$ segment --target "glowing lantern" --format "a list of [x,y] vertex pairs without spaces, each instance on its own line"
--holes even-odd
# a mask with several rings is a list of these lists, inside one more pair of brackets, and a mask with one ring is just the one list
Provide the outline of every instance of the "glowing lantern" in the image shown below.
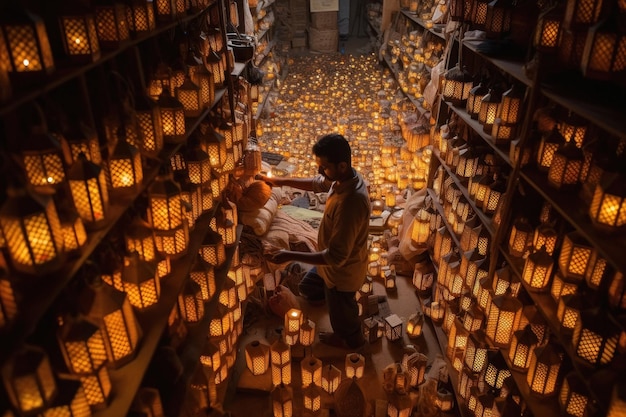
[[487,38],[494,39],[500,38],[504,34],[509,33],[512,19],[513,5],[509,0],[495,0],[488,3],[485,24],[485,29]]
[[269,367],[269,346],[263,344],[257,340],[253,340],[246,345],[245,350],[246,365],[249,371],[254,375],[261,375],[265,373]]
[[123,190],[134,191],[140,185],[143,179],[143,170],[141,156],[136,147],[123,140],[119,140],[109,159],[109,171],[111,179],[111,186],[114,191],[125,191]]
[[541,137],[536,160],[538,169],[542,171],[549,171],[552,164],[554,156],[558,149],[566,142],[564,137],[559,132],[556,125],[551,132],[543,135]]
[[66,208],[68,209],[63,209],[58,212],[63,237],[64,247],[64,251],[67,253],[78,252],[83,247],[87,240],[87,233],[81,218],[79,217],[77,212],[72,208]]
[[346,378],[353,378],[358,379],[362,377],[364,372],[365,360],[364,356],[357,353],[348,353],[345,358],[345,372]]
[[528,369],[530,365],[530,361],[533,351],[537,347],[539,340],[528,323],[523,329],[515,331],[512,338],[509,353],[509,358],[513,367],[517,370],[524,371]]
[[443,77],[443,96],[445,100],[449,101],[456,106],[464,106],[469,95],[469,92],[473,84],[473,80],[471,75],[464,67],[462,70],[458,64],[456,66],[446,71]]
[[78,318],[66,317],[57,331],[57,339],[63,355],[66,364],[70,372],[77,374],[94,374],[107,360],[107,356],[103,337],[97,325],[84,318]]
[[191,80],[189,76],[185,76],[182,84],[174,89],[177,100],[184,106],[184,115],[187,117],[198,117],[204,109],[202,100],[200,87]]
[[415,338],[419,337],[422,333],[422,327],[424,323],[424,315],[420,310],[410,315],[407,321],[407,334],[409,338]]
[[501,295],[507,293],[512,296],[516,297],[518,293],[522,283],[518,280],[516,275],[512,273],[510,267],[506,266],[495,271],[493,281],[493,287],[494,295]]
[[554,275],[554,276],[550,292],[552,297],[557,304],[561,297],[568,294],[573,294],[577,292],[579,285],[582,281],[582,280],[576,278],[564,277],[558,270]]
[[96,164],[100,164],[102,161],[100,149],[98,141],[98,137],[95,131],[84,123],[80,122],[73,125],[61,138],[61,144],[65,157],[66,163],[70,164],[76,161],[82,152],[87,158],[89,160]]
[[563,13],[562,7],[557,4],[555,4],[540,13],[536,24],[534,36],[534,45],[537,50],[544,53],[551,53],[556,52],[559,46],[561,37]]
[[74,203],[79,215],[86,225],[96,227],[102,224],[106,219],[109,209],[109,195],[106,183],[104,172],[101,167],[94,163],[87,160],[84,154],[80,154],[78,158],[68,172],[68,180]]
[[281,335],[270,347],[270,359],[272,378],[272,382],[275,387],[284,384],[291,384],[291,355],[290,346],[284,341]]
[[527,251],[531,245],[533,234],[533,229],[526,217],[518,217],[513,223],[509,237],[508,250],[511,255],[517,257],[522,257]]
[[148,189],[150,221],[154,229],[161,230],[170,230],[181,226],[182,222],[181,191],[179,186],[173,179],[171,173],[167,172],[162,172],[154,181]]
[[29,183],[35,187],[42,187],[60,184],[65,178],[62,150],[62,146],[57,137],[50,134],[40,127],[34,127],[20,150],[21,158]]
[[129,29],[132,34],[137,35],[154,30],[156,28],[156,24],[153,5],[152,1],[144,0],[129,0],[127,3],[126,16]]
[[560,121],[559,130],[565,140],[569,142],[574,142],[577,148],[582,148],[583,144],[587,131],[587,126],[583,119],[576,116],[573,112],[568,112],[568,115],[564,119]]
[[482,330],[478,330],[469,334],[464,352],[464,357],[463,361],[465,366],[472,372],[481,372],[485,367],[487,363],[487,355],[489,348],[485,334]]
[[206,234],[200,246],[199,252],[203,259],[211,265],[215,267],[219,267],[226,261],[226,254],[222,236],[215,231],[209,230]]
[[[202,319],[204,315],[204,302],[202,298],[202,292],[200,286],[194,281],[190,279],[187,279],[180,294],[178,296],[178,306],[183,320],[187,323],[191,324],[196,323]],[[213,327],[210,325],[210,332],[211,336],[217,335],[213,331]],[[220,316],[216,318],[223,321],[223,316]],[[213,319],[210,324],[213,325]]]
[[588,212],[594,226],[603,231],[607,231],[611,232],[623,229],[626,224],[626,190],[624,176],[617,174],[604,174],[599,182],[596,186]]
[[557,319],[561,325],[561,329],[565,332],[571,332],[575,328],[576,324],[580,317],[581,312],[587,305],[581,293],[563,295],[558,302],[557,311]]
[[5,268],[0,268],[0,329],[7,327],[13,322],[18,312],[16,296],[14,289],[15,285],[14,280],[9,276],[7,274]]
[[206,183],[211,180],[211,165],[209,155],[203,150],[199,148],[194,148],[186,150],[185,157],[189,178],[193,184],[198,184]]
[[492,89],[490,89],[488,93],[481,98],[481,102],[480,109],[478,116],[478,121],[482,124],[484,133],[491,133],[493,125],[495,122],[498,113],[498,109],[500,105],[502,98],[500,93]]
[[617,79],[623,70],[623,63],[626,58],[626,52],[623,45],[626,41],[626,36],[620,29],[620,24],[618,16],[624,11],[618,12],[613,4],[612,10],[608,11],[605,18],[596,24],[589,28],[583,52],[581,66],[582,71],[585,77],[603,80],[610,80]]
[[412,387],[417,387],[424,382],[425,378],[426,371],[426,367],[428,362],[428,357],[422,353],[416,351],[410,354],[404,353],[402,361],[403,367],[405,368],[408,375],[408,385]]
[[163,134],[163,138],[166,143],[172,143],[176,144],[182,142],[185,138],[186,129],[185,122],[185,109],[182,103],[167,92],[164,91],[159,97],[157,104],[160,110]]
[[311,355],[305,358],[300,362],[302,385],[302,387],[307,387],[311,385],[322,386],[322,369],[323,365],[321,360]]
[[509,90],[505,91],[502,95],[502,99],[498,111],[498,116],[503,124],[518,124],[521,114],[522,101],[523,97],[514,84]]
[[547,290],[554,262],[551,256],[546,251],[544,246],[538,251],[534,252],[526,258],[522,275],[523,281],[528,285],[531,290],[538,291],[542,291]]
[[511,376],[511,372],[508,367],[501,352],[497,350],[492,350],[488,352],[487,359],[487,364],[484,373],[484,381],[491,389],[496,391],[501,389],[506,379]]
[[560,390],[558,398],[560,407],[562,412],[569,416],[576,417],[583,417],[587,415],[588,405],[591,405],[590,401],[590,397],[584,381],[581,380],[577,373],[571,372],[564,377]]
[[558,261],[559,268],[562,274],[569,277],[582,279],[585,275],[593,249],[578,232],[570,232],[564,236],[564,237]]
[[83,387],[87,401],[93,410],[98,410],[107,406],[112,390],[112,384],[110,378],[108,369],[106,364],[103,364],[92,373],[86,374],[79,374],[78,377]]
[[144,94],[139,94],[134,98],[136,116],[142,139],[140,148],[141,152],[148,156],[154,157],[159,154],[163,147],[163,129],[160,109],[156,103]]
[[223,86],[225,79],[225,68],[220,54],[214,50],[209,52],[206,58],[206,65],[208,70],[213,74],[214,78],[214,83],[215,87],[219,87]]
[[126,8],[124,4],[116,1],[106,0],[97,0],[92,3],[94,7],[97,34],[100,45],[104,49],[114,49],[120,46],[121,43],[129,39],[130,34],[128,24],[126,20]]
[[602,283],[603,279],[606,275],[607,269],[607,261],[603,257],[598,254],[597,250],[593,249],[591,256],[585,276],[585,280],[588,287],[592,289],[598,289]]
[[203,259],[201,255],[198,253],[194,260],[194,262],[189,274],[190,278],[197,283],[198,283],[201,289],[203,301],[207,301],[211,300],[216,291],[215,272],[214,267]]
[[65,51],[71,61],[82,63],[96,61],[100,56],[100,46],[97,34],[95,19],[94,15],[87,7],[76,1],[63,4],[63,9],[59,16],[59,20]]
[[329,364],[328,366],[324,366],[322,370],[322,375],[321,386],[323,390],[332,395],[337,389],[339,385],[341,378],[341,371],[333,365]]
[[365,339],[370,343],[375,342],[381,338],[384,331],[377,320],[373,317],[367,317],[363,322],[363,331]]
[[413,407],[413,405],[410,396],[405,394],[392,394],[388,402],[387,411],[387,416],[392,417],[410,417]]
[[322,393],[321,389],[315,384],[310,384],[303,389],[303,401],[304,409],[314,414],[318,413],[321,409],[322,401],[321,397]]
[[595,309],[581,311],[579,319],[576,322],[572,336],[572,343],[574,350],[578,357],[593,365],[605,365],[611,362],[616,353],[620,336],[620,328],[608,315],[605,310]]
[[159,299],[161,290],[159,278],[155,267],[147,262],[140,259],[138,253],[134,251],[131,255],[125,258],[122,273],[122,279],[124,290],[128,295],[129,300],[133,306],[141,310],[157,303]]
[[560,146],[554,153],[548,172],[548,183],[557,188],[565,186],[573,186],[578,184],[583,163],[584,157],[581,149],[576,147],[575,143],[570,141]]
[[561,357],[552,345],[547,345],[542,347],[537,347],[534,351],[531,360],[526,379],[530,388],[531,392],[539,396],[548,396],[552,395],[556,392],[558,375],[561,364]]
[[210,368],[213,372],[217,372],[221,366],[221,356],[222,354],[217,346],[209,339],[205,344],[200,354],[199,360],[201,364],[205,367]]
[[485,86],[481,82],[472,88],[469,92],[468,97],[466,103],[466,110],[470,115],[472,119],[478,119],[478,117],[480,110],[481,101],[482,97],[486,95],[490,90]]
[[470,332],[473,332],[481,328],[484,321],[484,314],[478,305],[474,304],[470,309],[470,310],[466,312],[463,318],[463,324],[464,328]]
[[557,233],[551,225],[546,223],[543,223],[535,229],[533,236],[533,246],[536,252],[537,251],[544,247],[548,255],[552,256],[556,246],[556,242],[558,237]]
[[519,327],[523,305],[519,300],[511,296],[501,295],[493,298],[487,314],[487,320],[486,333],[496,346],[508,346],[514,331],[516,331]]
[[271,398],[273,417],[293,417],[293,392],[291,387],[287,387],[282,383],[272,390],[270,394]]
[[177,18],[177,10],[176,6],[177,0],[156,0],[155,2],[156,16],[157,20],[162,21],[169,21]]

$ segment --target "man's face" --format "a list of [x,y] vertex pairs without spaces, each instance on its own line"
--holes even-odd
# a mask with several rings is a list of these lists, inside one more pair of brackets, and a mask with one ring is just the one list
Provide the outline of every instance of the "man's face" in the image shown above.
[[328,161],[327,157],[316,157],[316,162],[318,166],[318,173],[322,175],[327,179],[331,181],[335,181],[339,179],[338,164],[333,163]]

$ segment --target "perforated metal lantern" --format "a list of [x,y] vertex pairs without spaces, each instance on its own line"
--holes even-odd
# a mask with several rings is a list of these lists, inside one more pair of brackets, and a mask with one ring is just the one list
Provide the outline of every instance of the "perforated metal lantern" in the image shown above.
[[384,318],[385,330],[385,336],[389,341],[393,341],[401,339],[403,335],[403,322],[401,318],[395,314],[392,314]]
[[156,26],[155,14],[152,1],[142,0],[128,0],[127,3],[126,13],[129,30],[133,35],[137,36],[143,33],[154,30]]
[[557,319],[561,325],[561,330],[568,333],[572,332],[575,327],[578,320],[579,320],[581,311],[585,309],[588,305],[585,301],[582,293],[571,294],[563,295],[559,300],[557,308]]
[[536,251],[544,247],[547,252],[551,257],[555,249],[558,236],[556,231],[551,224],[541,223],[535,230],[533,236],[533,246]]
[[322,382],[321,386],[323,390],[332,395],[337,389],[341,380],[342,373],[338,368],[331,364],[325,365],[322,369]]
[[304,409],[311,413],[315,414],[320,412],[322,404],[322,398],[321,400],[322,391],[318,385],[311,384],[302,390],[303,398],[303,403]]
[[322,383],[322,369],[323,365],[321,360],[312,355],[302,359],[300,363],[301,375],[301,379],[302,387],[307,387],[313,385],[321,387]]
[[583,73],[586,77],[603,80],[618,80],[623,69],[623,63],[626,58],[626,51],[623,46],[626,41],[626,34],[621,30],[618,15],[622,14],[623,10],[618,13],[613,5],[611,12],[607,14],[605,18],[589,28],[583,52],[581,67]]
[[0,210],[0,224],[13,267],[18,271],[30,274],[39,274],[53,271],[59,268],[63,259],[63,236],[59,217],[52,199],[23,189],[10,188],[7,191],[7,198]]
[[82,3],[75,1],[64,2],[58,16],[65,52],[71,61],[79,63],[93,62],[100,58],[100,45],[97,33],[95,17],[94,13]]
[[581,311],[579,319],[576,322],[572,336],[572,345],[577,357],[582,359],[591,365],[598,366],[609,364],[617,353],[618,343],[620,336],[620,328],[608,314],[603,310],[596,308]]
[[497,390],[501,389],[506,379],[511,376],[511,372],[508,367],[501,351],[495,350],[488,351],[487,360],[487,364],[484,373],[484,379],[486,384],[493,390]]
[[148,96],[139,93],[134,100],[136,117],[142,140],[141,142],[140,151],[144,154],[151,157],[157,156],[161,151],[163,147],[163,129],[160,109],[155,101],[151,100]]
[[224,64],[220,53],[216,51],[212,50],[206,57],[205,64],[208,70],[213,74],[214,78],[214,84],[217,88],[223,86],[225,79],[225,73],[226,69]]
[[149,220],[155,230],[172,230],[182,225],[182,219],[181,193],[179,185],[173,179],[172,174],[166,171],[159,174],[148,189],[149,207]]
[[569,372],[564,378],[560,388],[558,398],[561,411],[569,416],[576,417],[584,417],[589,411],[588,406],[591,406],[591,398],[585,383],[576,372]]
[[[202,298],[202,292],[200,286],[194,281],[190,279],[186,279],[182,290],[178,297],[178,306],[182,318],[186,323],[193,324],[199,322],[204,316],[204,301]],[[219,336],[224,333],[214,334],[213,320],[212,319],[210,326],[210,332],[211,336]],[[222,322],[224,316],[216,312],[216,316],[214,320],[217,319]]]
[[533,229],[526,217],[519,217],[513,221],[510,233],[508,244],[508,250],[511,255],[517,257],[522,257],[528,250],[532,243]]
[[77,160],[78,156],[82,153],[91,161],[97,164],[101,164],[102,160],[98,138],[96,131],[82,122],[78,122],[70,127],[60,139],[66,163],[70,165]]
[[114,49],[120,46],[121,43],[129,39],[130,35],[128,24],[126,20],[126,6],[122,3],[115,0],[98,0],[92,2],[94,9],[97,35],[100,45],[103,49]]
[[377,319],[373,317],[367,317],[363,322],[363,333],[366,340],[370,343],[375,342],[381,338],[384,332],[384,328],[382,327]]
[[481,102],[480,109],[478,116],[478,121],[482,124],[484,133],[491,133],[492,128],[498,114],[498,109],[502,100],[501,93],[491,88],[488,93],[481,98]]
[[509,32],[511,27],[512,16],[514,8],[512,2],[505,0],[494,0],[487,5],[487,13],[485,23],[485,30],[487,38],[496,39]]
[[478,117],[480,110],[481,101],[482,97],[486,95],[490,90],[480,81],[478,84],[470,89],[466,103],[466,110],[470,115],[472,119],[478,119]]
[[409,417],[413,409],[413,405],[410,396],[406,394],[392,394],[389,399],[387,407],[387,416],[392,417]]
[[522,275],[523,280],[531,290],[540,292],[547,289],[552,275],[552,270],[554,262],[551,256],[546,251],[544,247],[539,250],[534,252],[526,258]]
[[290,345],[294,345],[298,341],[300,330],[303,320],[302,311],[296,308],[291,308],[285,313],[284,320],[284,329],[285,341]]
[[221,235],[214,231],[209,230],[206,234],[201,244],[199,251],[204,260],[215,267],[219,267],[224,263],[226,259],[225,246]]
[[[213,372],[217,372],[221,366],[221,357],[222,353],[220,351],[218,346],[209,338],[205,343],[200,353],[199,362],[205,367],[210,368]],[[268,359],[269,362],[269,356]]]
[[558,261],[558,265],[560,270],[563,275],[583,279],[588,266],[593,249],[578,232],[570,232],[564,236]]
[[600,255],[595,248],[592,252],[591,256],[585,275],[585,280],[588,287],[595,290],[600,287],[604,278],[606,277],[608,269],[607,268],[607,262],[605,258]]
[[507,295],[494,296],[487,314],[486,333],[496,346],[508,346],[514,331],[518,330],[521,317],[523,305],[518,299]]
[[269,368],[269,346],[257,340],[253,340],[245,346],[245,354],[247,369],[254,375],[263,375]]
[[202,292],[202,297],[204,301],[210,301],[216,292],[215,270],[213,266],[204,260],[199,253],[195,258],[191,269],[189,273],[190,278],[199,284]]
[[407,326],[407,336],[410,338],[416,338],[422,335],[422,329],[424,322],[424,314],[420,311],[416,311],[410,315],[407,321],[406,328]]
[[79,215],[88,227],[98,227],[104,223],[108,215],[109,207],[109,194],[106,182],[105,174],[102,168],[96,164],[87,160],[83,153],[81,154],[68,172],[68,181],[75,206]]
[[580,176],[584,160],[582,150],[576,146],[574,142],[570,141],[560,146],[554,153],[551,164],[548,170],[548,183],[556,188],[576,186],[580,180]]
[[270,394],[272,408],[273,417],[292,417],[294,405],[293,404],[293,392],[292,388],[287,386],[282,383],[274,387]]
[[607,174],[603,175],[596,187],[593,196],[588,212],[594,226],[602,231],[615,232],[623,229],[626,224],[626,189],[624,176],[619,174]]
[[443,76],[443,82],[442,93],[445,100],[449,101],[456,106],[464,106],[469,95],[469,92],[473,84],[473,79],[470,73],[465,68],[461,68],[458,64],[455,66],[447,70]]
[[65,167],[63,161],[63,151],[59,136],[51,134],[41,127],[33,127],[30,134],[21,145],[20,154],[21,159],[29,184],[35,187],[41,187],[52,186],[60,184],[66,178]]
[[63,322],[57,330],[57,339],[66,365],[71,373],[76,374],[95,374],[107,360],[107,356],[103,337],[98,326],[94,323],[82,317],[68,317],[63,317]]
[[469,334],[464,352],[464,357],[463,361],[465,366],[471,370],[471,372],[481,372],[485,367],[487,363],[487,355],[489,348],[485,333],[480,329]]
[[183,83],[179,86],[175,88],[175,93],[177,100],[184,106],[184,113],[186,117],[198,117],[204,109],[204,105],[202,99],[200,87],[192,81],[189,76],[185,76]]
[[198,147],[188,149],[185,153],[185,160],[186,160],[188,176],[192,183],[197,184],[201,184],[209,182],[211,179],[211,163],[209,155],[205,151]]
[[278,386],[282,384],[290,384],[292,379],[291,368],[291,355],[290,346],[284,341],[282,336],[270,345],[270,361],[273,386]]
[[157,20],[162,21],[169,21],[175,19],[177,16],[177,11],[176,4],[177,0],[157,0],[153,3],[155,3],[156,16]]
[[527,381],[531,392],[536,395],[546,397],[555,394],[558,387],[558,376],[562,363],[561,357],[553,345],[549,344],[548,345],[536,348],[533,353],[527,375]]
[[[559,126],[559,130],[566,141],[574,143],[578,148],[582,148],[584,142],[588,127],[583,118],[577,116],[570,111],[567,116],[560,121]],[[571,1],[567,3],[573,3],[576,1]]]
[[140,310],[145,309],[155,304],[159,301],[161,290],[159,278],[155,265],[141,259],[137,252],[132,252],[129,256],[125,257],[122,272],[122,281],[124,290],[128,295],[129,300],[134,307]]
[[542,135],[537,152],[536,160],[538,169],[542,171],[549,171],[552,164],[554,156],[558,149],[565,143],[565,139],[558,130],[556,126],[551,132]]
[[108,162],[112,191],[119,192],[131,192],[136,190],[141,184],[143,180],[143,169],[141,155],[136,147],[123,140],[119,140],[114,149],[110,157]]
[[558,4],[554,4],[541,12],[538,17],[534,33],[533,44],[538,51],[545,53],[553,53],[557,51],[560,44],[561,32],[563,29],[562,25],[563,13],[563,8]]
[[185,109],[182,103],[177,99],[173,97],[167,92],[164,91],[159,97],[157,103],[160,110],[164,142],[169,143],[179,143],[183,141],[185,137],[186,128],[185,123]]

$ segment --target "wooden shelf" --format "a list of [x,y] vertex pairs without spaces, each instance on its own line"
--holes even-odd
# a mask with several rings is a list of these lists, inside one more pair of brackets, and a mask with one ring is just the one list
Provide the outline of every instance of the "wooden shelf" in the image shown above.
[[[411,101],[416,108],[420,115],[422,116],[428,111],[422,105],[423,100],[417,99],[412,94],[404,93],[405,97]],[[399,79],[398,74],[398,70],[397,66],[390,61],[390,60],[386,53],[383,57],[385,62],[393,74],[395,79],[397,80]]]
[[520,82],[527,86],[532,87],[532,80],[527,76],[523,70],[524,61],[518,60],[497,58],[489,56],[478,51],[478,46],[486,40],[462,40],[463,45],[486,61],[491,63],[503,72],[512,76]]
[[445,37],[444,32],[445,25],[435,24],[431,29],[427,26],[426,22],[419,18],[416,14],[409,11],[405,9],[402,9],[401,12],[403,15],[418,25],[424,30],[445,41]]
[[442,221],[446,228],[448,230],[455,245],[460,250],[461,246],[457,236],[452,228],[449,224],[444,210],[439,201],[439,196],[437,196],[433,189],[427,188],[427,193],[432,198],[433,204],[435,208],[441,215]]
[[269,55],[275,46],[277,42],[273,40],[268,43],[268,44],[265,51],[262,53],[254,57],[253,59],[256,66],[260,66],[263,62]]

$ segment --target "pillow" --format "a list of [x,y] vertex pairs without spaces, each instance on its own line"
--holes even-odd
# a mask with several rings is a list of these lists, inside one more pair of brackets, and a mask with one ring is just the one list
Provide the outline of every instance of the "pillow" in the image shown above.
[[269,229],[270,226],[278,209],[279,200],[283,193],[275,192],[276,188],[272,189],[272,193],[270,197],[262,207],[254,210],[242,210],[240,205],[239,207],[239,220],[242,224],[250,227],[253,231],[255,235],[260,236],[265,235]]
[[245,211],[253,211],[262,208],[270,198],[272,193],[272,189],[265,181],[256,180],[251,182],[248,186],[243,189],[242,193],[237,202],[238,209]]

